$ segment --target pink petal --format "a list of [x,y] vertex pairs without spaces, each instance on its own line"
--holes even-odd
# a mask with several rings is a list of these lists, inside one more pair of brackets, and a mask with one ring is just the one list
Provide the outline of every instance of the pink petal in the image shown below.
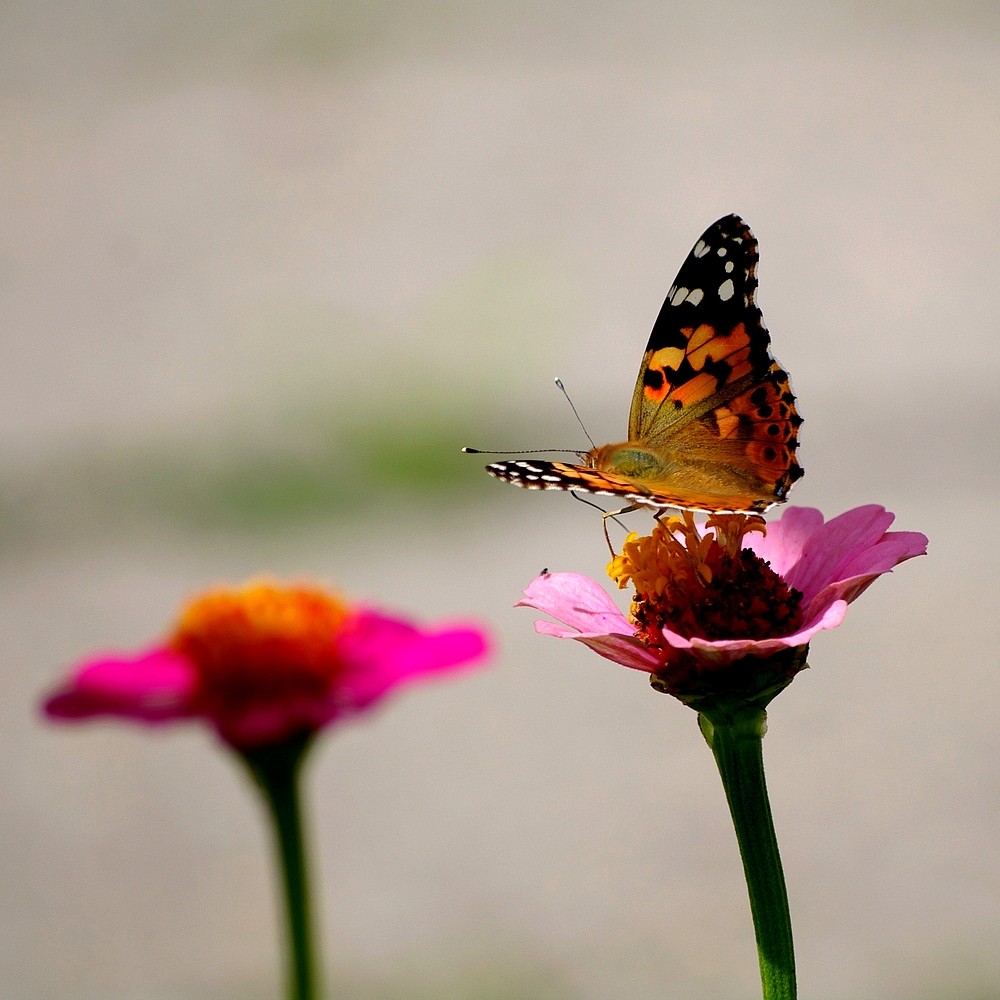
[[824,607],[819,615],[792,635],[761,640],[744,639],[712,640],[701,638],[686,638],[668,630],[663,630],[664,638],[673,648],[692,651],[700,659],[718,666],[728,665],[746,656],[763,657],[774,655],[784,650],[807,645],[819,631],[836,627],[843,622],[847,609],[847,601],[835,600]]
[[633,629],[621,611],[601,585],[586,576],[574,573],[552,573],[538,576],[523,592],[523,599],[516,603],[515,607],[530,607],[549,615],[580,633],[594,635],[611,633],[632,634]]
[[895,516],[878,505],[866,505],[843,513],[820,526],[805,543],[801,557],[785,576],[787,582],[802,592],[807,605],[826,586],[846,576],[845,568],[852,558],[876,545],[893,521]]
[[352,628],[340,641],[340,652],[344,660],[343,672],[337,679],[335,696],[338,704],[345,709],[360,710],[382,699],[396,686],[438,674],[472,666],[486,657],[490,651],[490,643],[483,630],[475,626],[458,624],[427,631],[419,630],[403,620],[388,617],[374,611],[363,611]]
[[652,673],[656,672],[661,666],[661,659],[651,651],[632,635],[614,634],[581,634],[570,629],[545,620],[537,620],[535,624],[536,632],[558,638],[568,638],[579,641],[593,650],[603,657],[630,668]]
[[840,569],[842,573],[851,574],[827,585],[808,604],[803,612],[807,619],[816,614],[828,603],[835,600],[843,600],[850,604],[856,599],[879,577],[903,561],[926,553],[927,539],[921,533],[907,532],[889,533],[879,544],[871,548],[854,554]]
[[604,657],[625,666],[653,673],[661,666],[660,658],[634,637],[634,629],[604,589],[590,578],[574,573],[552,573],[537,577],[524,592],[524,598],[515,605],[534,608],[562,621],[566,627],[543,620],[535,621],[536,632],[560,638],[571,638],[583,643]]
[[887,532],[875,545],[855,551],[845,558],[839,567],[838,577],[844,578],[867,576],[877,576],[890,571],[898,564],[910,558],[926,554],[927,546],[927,536],[917,532]]
[[157,648],[132,656],[112,655],[89,661],[81,665],[71,677],[46,700],[43,707],[49,717],[57,719],[75,719],[102,716],[126,717],[146,722],[163,722],[189,717],[192,713],[191,701],[196,682],[193,668],[187,660],[168,649]]
[[766,535],[752,534],[746,538],[746,544],[759,556],[770,563],[772,569],[782,577],[798,562],[806,543],[823,525],[823,514],[815,508],[789,507],[784,510],[780,519],[769,523]]

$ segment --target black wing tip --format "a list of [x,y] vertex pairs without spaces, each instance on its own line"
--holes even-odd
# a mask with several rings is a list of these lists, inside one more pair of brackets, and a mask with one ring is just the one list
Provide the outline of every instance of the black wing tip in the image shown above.
[[509,482],[520,484],[539,481],[540,477],[551,475],[552,462],[519,460],[494,463],[485,466],[485,471],[496,478]]
[[739,214],[732,213],[719,219],[708,228],[703,235],[702,240],[714,233],[719,233],[724,237],[738,236],[750,244],[755,254],[757,241],[749,225]]

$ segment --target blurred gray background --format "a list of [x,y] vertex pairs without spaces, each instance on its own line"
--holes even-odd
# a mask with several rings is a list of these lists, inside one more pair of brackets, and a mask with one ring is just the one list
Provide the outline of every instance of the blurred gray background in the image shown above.
[[597,440],[620,440],[646,335],[676,270],[700,231],[725,212],[742,213],[761,241],[760,304],[805,415],[796,502],[835,512],[878,501],[930,538],[930,557],[907,564],[864,596],[841,629],[815,640],[809,670],[772,707],[765,755],[793,912],[802,995],[817,1000],[1000,998],[1000,761],[997,587],[998,414],[997,309],[1000,16],[994,3],[696,4],[366,4],[5,4],[0,35],[3,307],[0,461],[2,668],[0,991],[4,997],[91,1000],[261,999],[279,994],[280,959],[268,844],[244,776],[196,726],[149,733],[118,724],[56,729],[38,721],[37,699],[74,660],[93,649],[138,647],[165,633],[180,602],[206,584],[258,574],[311,575],[424,620],[477,616],[492,623],[500,651],[490,670],[403,694],[374,716],[331,733],[317,751],[308,783],[330,995],[371,1000],[730,1000],[760,995],[745,888],[719,781],[691,713],[583,648],[533,635],[533,612],[510,607],[542,566],[602,576],[607,557],[596,513],[561,494],[533,495],[494,482],[459,447],[587,447],[551,377],[563,377]]

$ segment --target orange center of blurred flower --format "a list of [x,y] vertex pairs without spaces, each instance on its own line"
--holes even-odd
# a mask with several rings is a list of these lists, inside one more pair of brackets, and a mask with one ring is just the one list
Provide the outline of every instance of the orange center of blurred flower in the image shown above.
[[251,703],[277,702],[290,698],[323,696],[340,666],[335,641],[350,611],[339,599],[312,585],[283,586],[267,581],[253,581],[241,588],[210,591],[196,598],[183,611],[169,645],[190,660],[198,669],[201,696],[208,706],[232,709]]
[[662,629],[666,628],[687,638],[699,637],[711,640],[747,638],[755,640],[792,634],[801,622],[801,596],[750,549],[743,548],[743,539],[749,532],[766,532],[766,523],[756,515],[718,514],[708,517],[706,534],[700,536],[690,511],[682,516],[660,519],[649,537],[628,536],[621,553],[610,562],[607,573],[623,590],[631,581],[636,591],[629,613],[638,635],[650,648],[665,649]]

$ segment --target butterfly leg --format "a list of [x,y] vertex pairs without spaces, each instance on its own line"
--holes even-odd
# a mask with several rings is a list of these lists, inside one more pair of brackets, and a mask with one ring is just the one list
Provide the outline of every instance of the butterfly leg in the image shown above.
[[[602,516],[602,526],[606,542],[613,558],[617,555],[614,550],[610,540],[607,525],[608,518],[617,519],[617,515],[628,513],[640,509],[640,505],[631,505],[621,509],[612,511],[606,511],[597,504],[580,493],[573,490],[570,494],[574,499],[593,507],[601,512]],[[618,522],[623,529],[627,531],[627,527],[622,522]]]
[[618,515],[630,513],[640,509],[642,505],[631,505],[621,509],[602,513],[602,526],[605,539],[612,557],[614,559],[617,555],[610,540],[607,524],[609,519],[613,519],[617,520]]
[[681,509],[669,507],[659,507],[654,514],[654,520],[658,521],[665,516],[673,516],[679,513]]

